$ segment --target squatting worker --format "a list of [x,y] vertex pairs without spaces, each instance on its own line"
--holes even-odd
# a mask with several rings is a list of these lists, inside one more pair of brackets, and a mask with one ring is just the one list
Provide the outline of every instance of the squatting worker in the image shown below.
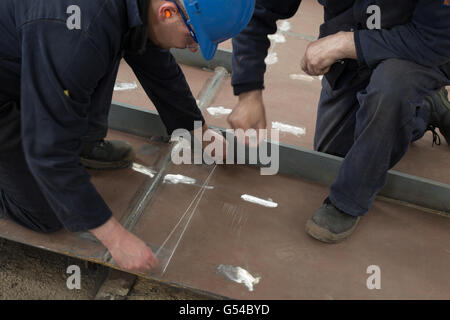
[[[355,228],[359,219],[369,211],[377,194],[385,184],[388,171],[405,155],[411,142],[420,139],[429,128],[440,145],[440,139],[434,129],[438,129],[450,144],[450,106],[444,86],[450,84],[450,5],[445,0],[319,0],[324,7],[325,22],[320,28],[320,39],[309,45],[300,66],[307,74],[316,76],[325,74],[318,109],[314,145],[316,150],[345,158],[328,196],[323,205],[307,223],[306,230],[312,237],[325,242],[338,242],[349,236]],[[266,128],[266,123],[262,94],[266,67],[264,61],[270,45],[267,35],[276,32],[276,20],[290,18],[297,12],[301,0],[256,0],[255,13],[250,23],[233,41],[233,83],[235,93],[240,101],[228,119],[233,128]],[[366,12],[371,5],[379,6],[381,14],[381,29],[369,29],[367,19],[372,16]]]
[[[126,143],[105,141],[106,121],[119,64],[122,56],[132,68],[146,92],[154,103],[169,133],[178,128],[193,130],[195,121],[204,121],[181,70],[167,49],[174,47],[195,50],[200,47],[205,58],[211,59],[215,53],[218,43],[236,35],[249,21],[254,8],[254,0],[94,0],[0,0],[0,213],[29,229],[48,233],[64,228],[72,232],[90,231],[106,246],[119,266],[131,271],[146,272],[157,264],[157,258],[144,242],[127,231],[112,217],[112,213],[90,181],[90,177],[80,162],[80,155],[90,166],[99,168],[118,167],[129,164],[132,156],[131,148]],[[68,28],[68,8],[75,5],[80,9],[80,28]]]

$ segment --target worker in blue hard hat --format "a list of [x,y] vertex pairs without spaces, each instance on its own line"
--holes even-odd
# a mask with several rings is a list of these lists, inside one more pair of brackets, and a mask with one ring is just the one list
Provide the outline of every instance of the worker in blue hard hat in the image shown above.
[[126,142],[104,140],[107,132],[107,119],[118,69],[122,58],[130,65],[144,89],[156,107],[169,133],[179,128],[193,130],[195,121],[202,121],[205,132],[208,128],[181,70],[167,48],[189,48],[194,52],[200,47],[206,59],[212,58],[219,43],[237,34],[249,21],[253,11],[254,0],[117,0],[103,1],[81,0],[1,0],[0,5],[0,179],[0,214],[27,228],[40,232],[50,233],[65,228],[72,232],[89,231],[107,247],[119,267],[136,272],[146,272],[157,264],[156,256],[143,242],[122,227],[90,181],[90,177],[83,166],[98,169],[127,167],[133,160],[133,151]]
[[[199,45],[203,55],[206,60],[211,60],[216,52],[219,43],[231,38],[239,33],[249,22],[253,12],[255,4],[255,0],[249,0],[245,1],[219,0],[214,1],[206,0],[165,0],[173,3],[176,7],[165,4],[157,9],[158,15],[160,10],[165,10],[165,15],[177,14],[178,13],[186,26],[190,35],[187,47],[195,48],[194,42]],[[155,23],[154,36],[155,40],[163,42],[167,39],[162,31],[158,34],[159,27],[165,27],[161,24]],[[183,44],[181,41],[181,47],[174,43],[171,47],[183,48]],[[159,3],[155,1],[154,4],[157,8]],[[166,48],[168,43],[161,45]]]

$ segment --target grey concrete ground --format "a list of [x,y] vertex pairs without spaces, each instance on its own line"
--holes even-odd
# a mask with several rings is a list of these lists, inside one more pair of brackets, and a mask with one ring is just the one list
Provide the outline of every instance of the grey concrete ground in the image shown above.
[[[108,271],[106,267],[24,245],[6,240],[0,238],[0,300],[45,299],[78,299],[85,300],[94,298]],[[138,278],[126,299],[178,300],[191,299],[208,299],[208,296],[182,289],[176,288],[144,279]],[[68,289],[66,283],[70,274],[65,273],[70,265],[79,265],[81,272],[81,289]]]

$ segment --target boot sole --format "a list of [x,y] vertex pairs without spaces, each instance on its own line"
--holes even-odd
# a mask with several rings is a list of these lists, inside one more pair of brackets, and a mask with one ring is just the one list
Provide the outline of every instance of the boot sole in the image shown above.
[[131,166],[133,161],[135,157],[135,155],[134,151],[132,151],[123,159],[118,161],[108,162],[101,161],[89,159],[84,158],[80,157],[80,161],[81,163],[85,168],[97,170],[110,170],[127,168]]
[[338,243],[342,241],[352,234],[356,228],[360,219],[358,219],[353,227],[347,231],[339,234],[335,234],[324,228],[318,225],[310,218],[306,224],[306,232],[311,236],[317,240],[327,243]]
[[[440,131],[446,140],[448,145],[450,146],[450,112],[447,112],[447,113],[442,125],[443,129],[439,128]],[[438,95],[441,102],[449,111],[450,109],[450,103],[448,99],[448,93],[445,89],[439,91]]]
[[442,103],[446,106],[446,108],[450,110],[450,101],[448,99],[448,92],[445,90],[440,90],[438,94],[440,98]]
[[444,137],[447,142],[447,143],[450,148],[450,112],[448,112],[443,122],[442,128],[439,128],[439,130]]

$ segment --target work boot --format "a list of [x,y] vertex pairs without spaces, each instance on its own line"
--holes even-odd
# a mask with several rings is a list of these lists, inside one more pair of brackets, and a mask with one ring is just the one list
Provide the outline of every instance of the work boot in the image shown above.
[[355,229],[360,218],[345,213],[334,206],[328,198],[327,198],[322,205],[307,222],[306,227],[306,232],[317,240],[328,243],[337,243],[350,236]]
[[448,93],[445,87],[440,90],[436,92],[429,96],[425,97],[425,102],[429,104],[430,110],[430,118],[428,128],[433,134],[433,144],[441,145],[441,141],[439,136],[436,131],[436,128],[439,128],[439,130],[446,140],[448,145],[450,146],[450,103],[448,100]]
[[111,141],[101,140],[99,141],[83,143],[82,150],[80,154],[80,161],[86,168],[103,170],[125,168],[131,165],[135,155],[131,145],[122,141]]

